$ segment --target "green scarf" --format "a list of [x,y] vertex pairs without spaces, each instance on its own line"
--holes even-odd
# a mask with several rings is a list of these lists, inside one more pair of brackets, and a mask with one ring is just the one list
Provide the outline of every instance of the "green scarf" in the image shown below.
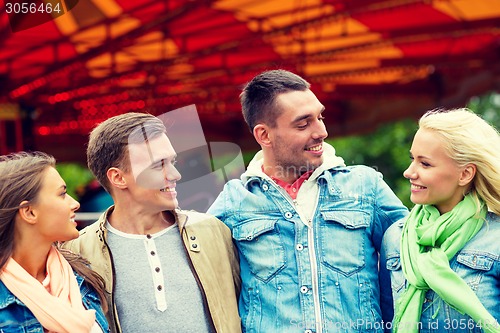
[[461,313],[469,316],[477,323],[481,323],[484,332],[498,333],[500,329],[494,326],[495,320],[491,314],[486,310],[480,301],[464,280],[459,277],[450,267],[449,262],[482,227],[487,211],[486,205],[482,202],[480,216],[476,219],[476,205],[472,196],[468,195],[450,211],[441,216],[436,207],[429,205],[416,205],[412,210],[403,228],[401,242],[401,261],[403,272],[409,285],[397,303],[395,316],[393,322],[393,332],[400,332],[409,333],[418,332],[424,298],[427,290],[432,289],[447,303]]

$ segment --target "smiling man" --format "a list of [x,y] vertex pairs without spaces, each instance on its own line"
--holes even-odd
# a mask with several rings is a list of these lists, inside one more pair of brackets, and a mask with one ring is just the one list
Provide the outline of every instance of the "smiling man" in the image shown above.
[[258,75],[247,84],[240,96],[244,118],[262,150],[256,154],[240,180],[231,180],[208,211],[229,226],[240,255],[242,287],[239,302],[239,309],[244,331],[261,333],[276,332],[298,333],[355,332],[381,332],[387,327],[383,320],[392,318],[391,291],[386,267],[379,270],[379,253],[383,233],[391,224],[407,215],[407,210],[382,179],[381,174],[365,166],[346,167],[342,158],[336,156],[334,148],[323,141],[328,134],[323,121],[325,108],[310,89],[309,83],[293,73],[282,70],[271,70]]
[[107,317],[110,323],[111,332],[240,332],[240,320],[238,315],[236,291],[239,286],[238,262],[233,247],[230,231],[221,221],[205,214],[178,209],[176,186],[181,177],[175,166],[176,153],[166,133],[166,129],[161,120],[149,114],[128,113],[107,119],[91,132],[87,151],[88,166],[102,186],[110,193],[114,203],[95,223],[82,230],[78,239],[64,245],[88,259],[93,267],[105,280],[109,307]]

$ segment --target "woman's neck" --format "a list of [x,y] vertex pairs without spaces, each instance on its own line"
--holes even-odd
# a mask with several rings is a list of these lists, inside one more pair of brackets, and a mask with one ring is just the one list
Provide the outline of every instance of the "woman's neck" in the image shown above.
[[15,249],[11,257],[32,276],[36,279],[41,282],[45,279],[46,275],[47,256],[50,249],[44,250],[40,249],[34,250],[33,249],[27,250],[17,250]]

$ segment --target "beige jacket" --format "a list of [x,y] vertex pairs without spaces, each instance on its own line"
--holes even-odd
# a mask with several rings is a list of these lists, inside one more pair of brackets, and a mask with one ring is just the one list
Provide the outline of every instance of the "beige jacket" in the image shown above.
[[[191,211],[176,210],[174,212],[185,247],[191,262],[193,274],[199,285],[210,313],[213,325],[217,333],[234,333],[241,332],[241,327],[237,304],[237,294],[240,287],[239,266],[237,255],[234,250],[230,231],[221,221],[209,215]],[[106,243],[107,231],[105,227],[106,217],[115,208],[112,206],[100,216],[99,220],[80,231],[80,237],[62,245],[62,246],[80,254],[90,262],[93,270],[100,274],[105,279],[107,299],[109,308],[107,315],[111,333],[122,333],[113,295],[114,273],[112,253]]]

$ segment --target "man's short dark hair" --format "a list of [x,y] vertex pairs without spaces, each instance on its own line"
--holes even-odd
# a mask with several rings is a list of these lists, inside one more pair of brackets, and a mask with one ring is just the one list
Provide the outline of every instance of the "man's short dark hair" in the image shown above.
[[111,194],[112,187],[107,177],[107,172],[110,168],[115,167],[119,168],[123,171],[128,172],[131,170],[131,164],[128,147],[130,143],[134,143],[147,142],[148,139],[152,139],[166,133],[166,129],[162,121],[158,118],[150,114],[144,113],[129,112],[109,118],[95,127],[90,134],[87,149],[87,161],[88,167],[104,189]]
[[270,70],[262,73],[254,77],[251,81],[247,83],[240,95],[240,99],[244,118],[251,131],[259,123],[264,123],[269,126],[276,127],[276,120],[281,111],[276,104],[276,98],[278,94],[294,91],[304,91],[310,88],[310,84],[298,75],[285,70]]

